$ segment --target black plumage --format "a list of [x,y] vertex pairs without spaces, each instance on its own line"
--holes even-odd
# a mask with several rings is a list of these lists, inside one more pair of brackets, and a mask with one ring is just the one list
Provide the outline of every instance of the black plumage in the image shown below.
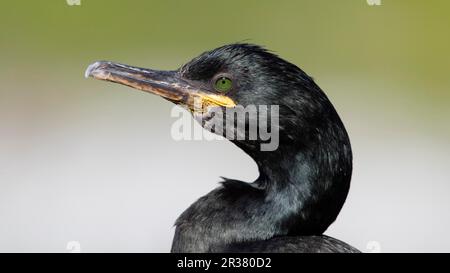
[[[335,239],[322,235],[328,227],[336,218],[347,196],[350,184],[352,169],[352,153],[349,138],[341,119],[327,97],[314,81],[301,69],[259,46],[248,44],[231,44],[203,53],[176,71],[164,72],[138,68],[130,68],[109,62],[97,62],[88,69],[87,74],[96,78],[116,82],[160,95],[178,104],[189,105],[186,96],[190,96],[194,89],[210,94],[224,95],[239,105],[279,105],[279,147],[272,151],[261,151],[260,145],[264,140],[230,140],[255,160],[259,170],[259,178],[250,183],[225,178],[220,186],[201,198],[189,207],[177,220],[172,252],[358,252],[355,248]],[[213,81],[220,74],[233,80],[233,87],[224,94],[214,90]],[[206,129],[204,112],[201,123]],[[165,89],[167,93],[161,94],[161,89]],[[169,85],[160,85],[163,80]]]

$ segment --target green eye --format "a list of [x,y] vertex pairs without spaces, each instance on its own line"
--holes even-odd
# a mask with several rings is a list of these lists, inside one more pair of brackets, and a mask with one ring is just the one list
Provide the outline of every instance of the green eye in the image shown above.
[[217,91],[224,92],[229,91],[232,87],[232,80],[226,77],[219,77],[214,84],[214,86]]

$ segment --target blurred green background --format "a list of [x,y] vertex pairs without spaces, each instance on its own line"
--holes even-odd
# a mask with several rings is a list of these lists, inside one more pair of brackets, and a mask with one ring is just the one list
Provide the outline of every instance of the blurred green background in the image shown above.
[[[384,101],[387,107],[406,112],[416,117],[414,127],[419,124],[428,130],[437,130],[448,135],[450,127],[445,123],[450,98],[448,69],[450,63],[449,4],[446,0],[424,1],[417,0],[399,1],[383,1],[381,6],[370,6],[363,0],[331,1],[327,0],[293,1],[130,1],[126,3],[119,1],[83,0],[80,6],[68,6],[65,0],[39,1],[19,1],[3,1],[0,13],[0,45],[2,92],[2,101],[11,100],[11,96],[22,96],[10,89],[41,86],[43,92],[39,92],[39,99],[82,101],[85,93],[75,90],[75,85],[84,84],[81,74],[88,63],[98,59],[117,60],[137,65],[171,69],[176,68],[199,53],[226,43],[243,41],[261,44],[278,53],[288,60],[299,65],[317,79],[333,98],[335,89],[329,78],[344,78],[348,85],[358,85],[358,90],[345,89],[341,95],[348,101]],[[443,128],[432,128],[434,123],[440,123]],[[98,93],[90,96],[104,96]],[[365,108],[372,105],[360,105]]]
[[[162,69],[175,69],[202,52],[227,43],[248,42],[263,45],[299,66],[312,76],[330,97],[347,125],[355,151],[355,169],[352,191],[340,217],[328,232],[365,250],[368,241],[379,242],[383,251],[450,251],[450,238],[442,239],[450,224],[447,214],[450,204],[447,198],[449,192],[450,84],[449,70],[450,64],[450,2],[445,0],[383,0],[381,6],[369,6],[365,0],[243,1],[155,1],[81,0],[81,6],[69,6],[65,0],[33,1],[2,1],[0,11],[0,180],[2,224],[0,238],[0,251],[65,251],[65,241],[82,238],[85,251],[169,251],[171,236],[171,224],[179,213],[198,197],[212,188],[220,175],[251,179],[257,175],[254,166],[248,158],[241,157],[246,164],[229,162],[241,153],[230,144],[210,144],[174,143],[170,138],[170,104],[158,98],[137,92],[129,92],[123,87],[84,79],[83,74],[87,65],[96,60],[111,60],[138,66]],[[185,163],[187,153],[191,162],[200,162],[212,147],[225,155],[216,166],[208,166],[209,174],[197,177],[200,163]],[[168,175],[163,166],[175,162],[185,176]],[[129,216],[137,199],[144,215]],[[151,209],[163,205],[167,213]],[[166,200],[152,199],[166,194]],[[129,199],[119,194],[128,191]],[[176,180],[194,181],[181,183]]]

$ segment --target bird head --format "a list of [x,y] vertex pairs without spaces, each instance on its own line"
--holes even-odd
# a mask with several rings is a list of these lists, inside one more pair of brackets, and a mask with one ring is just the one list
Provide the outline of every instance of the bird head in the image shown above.
[[[254,159],[258,166],[260,175],[256,182],[257,186],[275,194],[274,200],[285,200],[283,195],[294,196],[291,202],[303,208],[299,213],[287,218],[283,225],[290,226],[293,233],[302,234],[320,234],[334,221],[345,200],[350,183],[352,168],[352,154],[349,139],[344,126],[329,99],[309,76],[299,68],[274,54],[256,45],[244,44],[231,44],[203,53],[177,70],[171,71],[161,71],[136,67],[105,61],[97,62],[89,66],[85,76],[121,84],[160,96],[176,104],[184,106],[191,111],[195,118],[203,127],[229,139]],[[261,127],[270,127],[270,132],[277,131],[278,143],[271,142],[265,151],[263,146],[267,140],[262,133]]]
[[[85,76],[121,84],[160,96],[174,103],[188,108],[204,128],[230,139],[252,156],[265,140],[261,135],[261,123],[270,126],[271,133],[276,130],[280,141],[291,145],[299,140],[306,141],[337,115],[325,95],[309,76],[299,68],[260,46],[249,44],[230,44],[201,54],[177,70],[169,71],[162,71],[136,67],[107,61],[96,62],[89,66]],[[236,117],[236,121],[229,122],[230,115]],[[250,139],[252,133],[257,136]],[[253,122],[257,126],[249,126]]]

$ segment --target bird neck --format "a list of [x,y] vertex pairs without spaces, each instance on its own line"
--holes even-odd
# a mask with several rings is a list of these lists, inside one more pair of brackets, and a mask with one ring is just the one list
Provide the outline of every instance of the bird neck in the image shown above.
[[349,139],[340,120],[315,128],[314,132],[305,132],[309,137],[299,137],[303,142],[280,138],[280,144],[277,150],[269,152],[262,152],[251,149],[246,144],[235,143],[253,158],[258,166],[260,175],[252,184],[235,180],[225,180],[222,187],[217,188],[190,206],[178,219],[176,223],[177,228],[171,251],[181,252],[225,251],[230,244],[248,241],[264,240],[276,236],[322,234],[336,218],[347,196],[352,170],[352,157]]
[[284,204],[286,213],[284,222],[289,234],[320,234],[324,232],[337,216],[346,198],[349,188],[352,170],[352,153],[349,139],[344,127],[339,118],[333,121],[317,127],[306,133],[309,137],[301,137],[295,142],[288,139],[281,139],[279,148],[275,151],[270,152],[248,151],[258,166],[260,175],[254,184],[265,192],[266,198],[276,200]]

